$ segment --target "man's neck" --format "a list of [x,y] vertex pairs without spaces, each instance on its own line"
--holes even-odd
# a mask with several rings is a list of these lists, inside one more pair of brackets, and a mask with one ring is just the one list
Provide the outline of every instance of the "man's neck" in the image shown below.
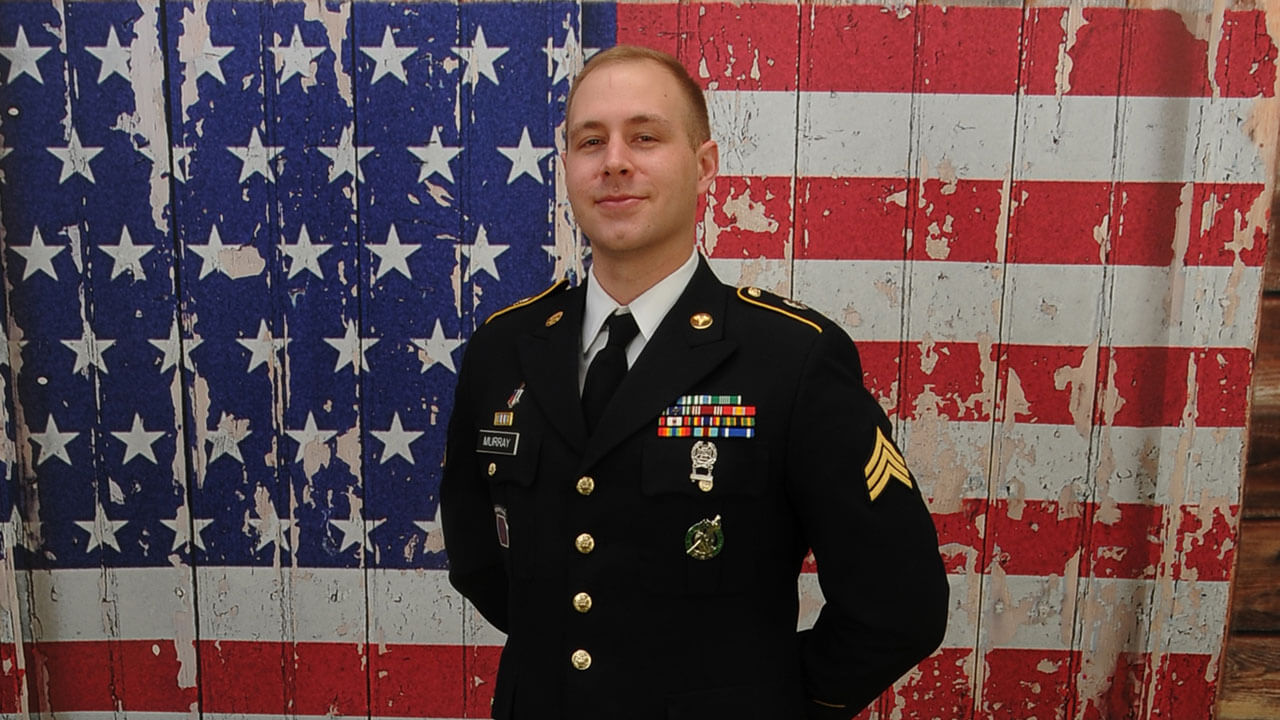
[[652,253],[636,255],[593,255],[593,265],[592,270],[602,289],[621,306],[627,305],[682,266],[693,251],[693,242],[663,253],[655,258]]

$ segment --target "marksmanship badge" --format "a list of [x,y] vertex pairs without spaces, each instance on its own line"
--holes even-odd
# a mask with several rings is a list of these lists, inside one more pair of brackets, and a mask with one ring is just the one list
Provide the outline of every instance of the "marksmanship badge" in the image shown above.
[[708,492],[712,491],[714,479],[713,471],[718,455],[717,449],[713,442],[706,441],[699,441],[694,443],[691,449],[691,456],[692,466],[689,480],[696,482],[701,491]]

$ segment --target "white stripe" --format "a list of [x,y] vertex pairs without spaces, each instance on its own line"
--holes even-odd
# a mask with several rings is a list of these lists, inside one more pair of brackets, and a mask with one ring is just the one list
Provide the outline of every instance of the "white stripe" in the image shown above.
[[[453,591],[432,592],[446,586],[444,571],[389,571],[383,586],[408,591],[392,601],[404,605],[399,614],[380,626],[385,632],[369,641],[373,644],[462,644],[461,600]],[[1008,613],[1023,613],[1013,633],[995,644],[1000,647],[1065,648],[1061,632],[1064,580],[1056,576],[1003,576],[992,579],[996,589],[988,593],[984,615],[994,624],[1008,623]],[[44,590],[57,590],[62,611],[55,621],[41,620],[40,640],[46,642],[66,640],[99,641],[110,639],[158,640],[175,638],[173,626],[155,618],[148,629],[145,612],[128,622],[130,633],[117,635],[91,623],[75,621],[98,611],[93,591],[101,575],[99,570],[61,570],[45,574]],[[1175,609],[1172,621],[1189,630],[1170,638],[1167,652],[1214,652],[1218,646],[1229,584],[1225,582],[1173,582],[1173,601],[1160,606]],[[212,639],[266,642],[363,642],[362,633],[336,633],[313,617],[295,616],[291,623],[299,631],[286,637],[280,630],[280,617],[246,611],[220,620],[220,636]],[[1160,581],[1090,578],[1088,590],[1106,612],[1119,613],[1113,620],[1136,619],[1145,627],[1151,605],[1146,597]],[[295,583],[290,594],[295,607],[320,607],[336,601],[324,593],[336,590],[350,598],[362,584],[365,570],[326,570],[323,583]],[[947,647],[971,647],[975,638],[976,598],[969,598],[967,575],[950,575],[952,608]],[[167,569],[116,571],[126,580],[117,599],[121,605],[142,602],[154,593],[169,590]],[[816,574],[803,574],[798,581],[801,603],[799,627],[811,627],[823,601]],[[504,643],[504,636],[481,621],[469,635],[466,644],[496,646]],[[230,568],[218,570],[232,588],[260,575],[247,568]],[[270,596],[269,583],[261,583],[262,592],[238,593],[243,598]],[[76,591],[91,591],[77,597]]]
[[[1147,634],[1152,627],[1167,624],[1186,629],[1170,639],[1160,650],[1173,653],[1214,654],[1221,650],[1229,590],[1229,582],[1184,582],[1098,578],[1081,579],[1052,576],[1004,576],[995,574],[983,576],[951,575],[951,610],[944,648],[1007,648],[1053,650],[1077,649],[1088,655],[1102,647],[1140,654],[1148,649]],[[976,594],[970,592],[973,576],[986,579],[979,611]],[[1171,610],[1175,614],[1153,623],[1153,612]],[[1078,584],[1083,584],[1084,595],[1075,598]],[[975,629],[975,622],[980,612],[982,629]],[[1166,601],[1163,590],[1172,592]]]
[[[1259,148],[1246,132],[1258,100],[1249,98],[1173,98],[1165,97],[1031,96],[952,94],[915,94],[895,93],[799,92],[778,91],[708,90],[707,97],[711,123],[721,147],[721,174],[755,176],[903,177],[916,173],[935,178],[939,167],[948,162],[961,180],[1052,180],[1149,182],[1264,183],[1265,167]],[[1120,157],[1114,156],[1118,103],[1122,103]],[[1016,124],[1018,148],[1014,168],[1011,164]],[[917,168],[907,171],[912,147]],[[1214,143],[1198,144],[1200,138],[1214,138]]]
[[[1135,645],[1123,647],[1126,652],[1142,652],[1147,648],[1143,636],[1151,621],[1152,604],[1165,602],[1160,598],[1152,599],[1151,594],[1162,581],[1095,578],[1066,580],[1057,576],[990,576],[981,603],[976,592],[971,593],[971,575],[949,575],[951,608],[943,648],[964,649],[975,647],[1029,649],[1060,651],[1076,648],[1088,653],[1123,628],[1130,628],[1129,639]],[[1186,630],[1171,638],[1163,652],[1211,654],[1221,650],[1223,622],[1229,588],[1229,582],[1172,582],[1173,597],[1166,607],[1175,608],[1175,615],[1163,621]],[[816,622],[823,598],[816,574],[806,574],[799,581],[802,600],[799,627],[806,630]],[[1080,616],[1083,623],[1079,632],[1070,632],[1073,602],[1067,602],[1066,593],[1075,591],[1077,581],[1085,583]],[[986,628],[980,645],[977,625],[979,613]]]
[[[1101,341],[1111,347],[1252,347],[1262,272],[1260,267],[1189,266],[1175,269],[1138,266],[999,264],[938,261],[834,260],[795,260],[794,265],[794,296],[843,326],[855,341],[898,341],[906,335],[907,341],[975,342],[984,337],[1010,344],[1084,347]],[[1103,336],[1100,298],[1109,286],[1112,290],[1110,326]],[[733,266],[754,261],[718,260],[713,265],[727,282],[736,278]],[[910,284],[907,328],[901,327],[907,280]],[[784,275],[773,284],[786,286]]]
[[[259,567],[198,568],[201,639],[308,642],[365,643],[366,617],[373,618],[367,641],[375,645],[386,643],[445,644],[502,644],[504,636],[477,615],[449,584],[445,571],[286,568],[282,571]],[[194,618],[188,605],[190,568],[116,568],[108,572],[114,587],[109,594],[103,592],[104,574],[100,568],[20,572],[18,578],[24,618],[36,618],[34,624],[25,620],[24,639],[44,641],[120,639],[194,638]],[[366,576],[370,585],[366,607]]]
[[[986,499],[989,487],[996,500],[1017,500],[1165,505],[1236,504],[1243,470],[1242,451],[1246,428],[1105,427],[1092,442],[1071,425],[1013,423],[993,428],[993,423],[926,419],[902,421],[896,438],[934,513],[959,512],[958,499]],[[991,450],[993,433],[997,443],[994,455]],[[996,478],[989,478],[994,459]]]

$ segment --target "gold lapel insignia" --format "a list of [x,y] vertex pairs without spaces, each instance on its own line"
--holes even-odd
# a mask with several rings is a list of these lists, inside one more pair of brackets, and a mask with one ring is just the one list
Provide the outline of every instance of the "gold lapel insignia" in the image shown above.
[[694,524],[687,530],[684,542],[686,554],[697,560],[708,560],[717,556],[721,551],[724,545],[724,536],[721,524],[721,516],[717,515],[712,519],[704,519]]
[[713,317],[709,314],[702,311],[691,316],[690,321],[690,325],[695,329],[700,330],[704,330],[710,327],[713,323]]
[[885,436],[881,429],[877,426],[875,443],[870,459],[863,468],[871,501],[875,501],[891,479],[897,479],[909,488],[913,487],[907,467],[901,454]]
[[557,311],[548,317],[545,322],[546,327],[550,327],[553,326],[559,322],[563,316],[563,311]]

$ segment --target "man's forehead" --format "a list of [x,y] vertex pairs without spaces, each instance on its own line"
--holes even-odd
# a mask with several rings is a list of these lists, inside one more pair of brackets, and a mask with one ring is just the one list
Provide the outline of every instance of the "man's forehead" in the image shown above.
[[[571,125],[587,124],[599,119],[580,116],[583,102],[603,95],[608,96],[615,87],[616,73],[621,72],[642,74],[646,81],[652,81],[665,86],[661,95],[666,100],[675,102],[669,109],[677,113],[689,111],[683,106],[688,103],[680,91],[679,83],[665,67],[652,60],[640,59],[617,61],[595,70],[579,80],[579,86],[575,91],[572,103],[569,108]],[[651,104],[627,118],[626,122],[641,122],[646,121],[669,122],[674,121],[660,104]],[[630,99],[633,95],[628,95],[623,99]]]

